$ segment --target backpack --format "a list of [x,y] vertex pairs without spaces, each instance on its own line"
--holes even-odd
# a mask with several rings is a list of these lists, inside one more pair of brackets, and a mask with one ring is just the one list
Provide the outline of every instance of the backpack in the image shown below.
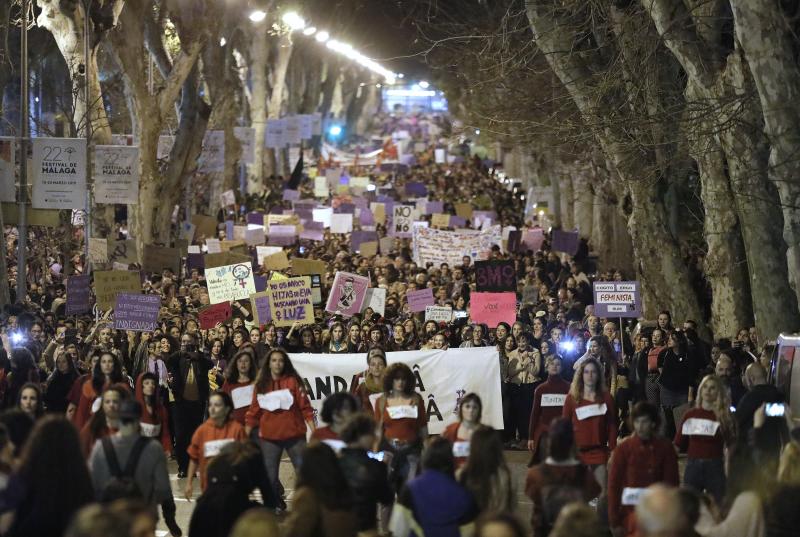
[[101,439],[103,449],[110,472],[111,478],[105,486],[101,494],[100,501],[106,503],[112,502],[119,499],[136,499],[145,500],[144,495],[135,480],[135,473],[140,458],[145,448],[151,439],[147,437],[139,437],[133,445],[124,470],[121,469],[110,437],[105,437]]
[[543,481],[548,484],[541,488],[541,520],[545,536],[550,532],[562,508],[573,502],[584,503],[584,494],[583,489],[588,469],[585,465],[579,464],[573,481],[556,477],[546,464],[542,466],[542,473]]

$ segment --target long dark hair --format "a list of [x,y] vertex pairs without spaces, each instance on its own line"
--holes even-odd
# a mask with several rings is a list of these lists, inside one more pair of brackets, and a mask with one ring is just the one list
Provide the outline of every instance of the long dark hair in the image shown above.
[[33,382],[26,382],[19,390],[17,396],[17,404],[18,408],[21,404],[21,400],[22,394],[26,389],[33,389],[37,394],[37,405],[34,413],[36,418],[38,418],[44,414],[44,408],[43,393],[41,387],[41,385]]
[[268,353],[258,373],[256,380],[256,391],[261,392],[270,391],[273,381],[270,369],[270,359],[273,354],[277,353],[281,354],[284,360],[284,368],[281,376],[286,377],[293,377],[297,380],[299,388],[303,389],[303,383],[302,379],[297,372],[292,363],[287,352],[281,348],[275,348]]
[[251,382],[254,381],[258,372],[256,365],[256,360],[249,348],[240,350],[234,355],[233,359],[229,362],[227,371],[225,373],[225,379],[230,383],[239,383],[239,373],[237,365],[238,360],[243,356],[247,356],[250,361],[250,365],[248,373]]
[[298,471],[297,483],[296,488],[307,487],[313,490],[322,505],[329,509],[336,510],[351,510],[353,502],[352,495],[333,449],[326,444],[317,442],[308,445],[303,455],[303,462]]
[[[63,530],[68,524],[74,513],[94,500],[94,492],[90,476],[74,425],[62,416],[50,415],[38,421],[23,449],[20,464],[17,472],[26,488],[26,503],[30,506],[29,513],[35,513],[36,519],[32,524]],[[17,520],[15,525],[22,522]]]
[[506,495],[507,499],[512,497],[510,489],[511,485],[510,472],[504,458],[502,441],[498,433],[489,427],[481,426],[473,432],[470,443],[470,453],[460,477],[461,482],[473,495],[479,507],[483,512],[489,506],[492,494],[498,492],[492,485],[495,478],[499,473],[503,472],[508,476],[507,484],[509,488]]
[[[91,417],[88,423],[89,430],[93,438],[99,438],[103,428],[107,426],[106,416],[101,402],[100,408]],[[113,391],[119,394],[120,402],[131,396],[125,385],[119,384],[112,384],[102,392],[101,397],[102,399],[106,392]]]
[[102,358],[105,354],[111,356],[113,360],[114,366],[109,378],[111,384],[123,382],[122,364],[118,357],[113,353],[109,351],[98,352],[99,356],[92,373],[92,383],[95,393],[101,394],[105,385],[105,376],[102,372],[101,365]]

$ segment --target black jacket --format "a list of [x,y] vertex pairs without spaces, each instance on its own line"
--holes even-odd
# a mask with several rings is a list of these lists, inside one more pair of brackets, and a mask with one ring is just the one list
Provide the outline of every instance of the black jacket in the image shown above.
[[211,360],[206,356],[200,353],[194,352],[181,352],[172,353],[167,360],[166,366],[169,373],[172,377],[172,382],[171,386],[175,400],[179,401],[183,400],[185,382],[190,366],[194,368],[194,375],[198,388],[201,402],[207,400],[209,396],[209,388],[208,373],[212,366]]
[[341,450],[339,462],[353,495],[355,504],[354,508],[358,521],[358,531],[364,531],[376,528],[376,513],[377,503],[390,504],[394,498],[394,494],[388,482],[387,469],[384,463],[370,458],[365,450],[353,448],[345,448]]

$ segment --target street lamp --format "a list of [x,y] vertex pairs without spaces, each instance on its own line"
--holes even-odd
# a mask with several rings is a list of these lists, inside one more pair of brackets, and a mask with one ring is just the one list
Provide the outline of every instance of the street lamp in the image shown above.
[[259,23],[265,20],[267,13],[262,10],[253,10],[249,15],[249,19],[254,23]]
[[297,30],[301,30],[305,28],[306,24],[304,20],[297,12],[293,11],[289,11],[282,16],[282,21],[293,31]]
[[327,42],[329,40],[330,36],[328,32],[323,30],[316,33],[315,38],[318,42],[323,43]]
[[310,27],[308,27],[303,30],[303,34],[307,36],[310,36],[315,34],[317,30],[316,27],[312,26]]

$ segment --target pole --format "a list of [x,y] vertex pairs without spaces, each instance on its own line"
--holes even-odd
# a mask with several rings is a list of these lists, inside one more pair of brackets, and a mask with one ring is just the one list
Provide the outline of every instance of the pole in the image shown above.
[[30,0],[22,0],[22,24],[20,34],[20,124],[19,132],[20,140],[20,171],[18,241],[17,268],[17,285],[16,302],[24,303],[27,292],[27,211],[27,159],[29,135],[28,108],[28,38],[27,34],[29,21],[28,17],[30,5]]
[[90,64],[90,9],[92,0],[84,0],[83,4],[84,10],[84,78],[85,117],[86,157],[86,201],[84,219],[84,250],[85,262],[84,274],[91,274],[91,265],[89,257],[89,242],[92,230],[91,220],[92,186],[92,171],[93,162],[91,146],[92,136],[91,96],[89,72]]

